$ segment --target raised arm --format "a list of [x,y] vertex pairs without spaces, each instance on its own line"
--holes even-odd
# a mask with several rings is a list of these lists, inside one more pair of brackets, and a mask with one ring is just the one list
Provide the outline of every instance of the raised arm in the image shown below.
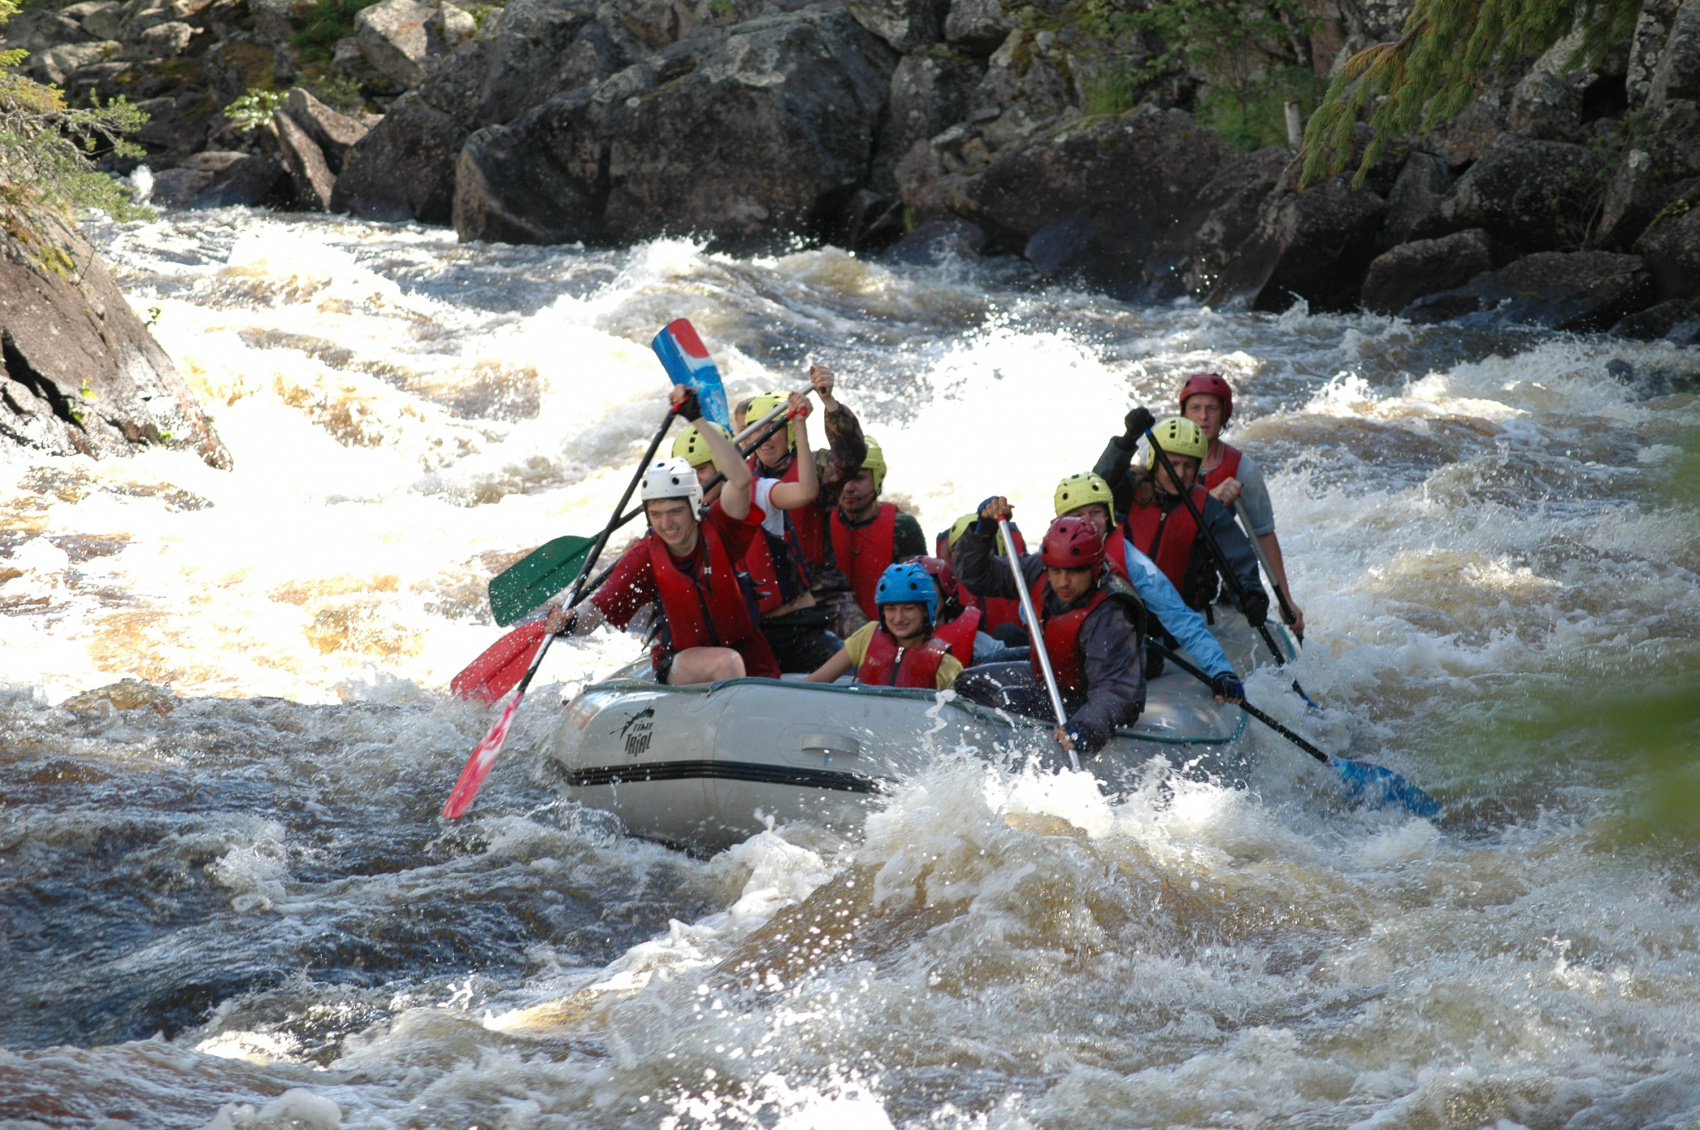
[[793,420],[795,441],[794,457],[798,468],[797,482],[782,482],[774,486],[770,496],[774,505],[785,510],[796,509],[814,501],[819,494],[819,479],[817,466],[809,444],[806,422],[810,409],[807,398],[794,392],[789,395],[787,409]]
[[725,475],[726,483],[720,495],[719,504],[726,515],[737,522],[748,516],[751,504],[750,486],[752,474],[745,460],[739,456],[732,443],[715,428],[702,428],[698,433],[707,445],[717,469]]

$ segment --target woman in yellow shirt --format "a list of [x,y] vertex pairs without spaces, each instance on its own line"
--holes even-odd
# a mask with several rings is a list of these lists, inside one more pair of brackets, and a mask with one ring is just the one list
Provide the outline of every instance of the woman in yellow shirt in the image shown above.
[[806,679],[812,682],[831,682],[855,668],[857,681],[867,685],[934,690],[950,689],[963,668],[944,642],[931,636],[939,595],[932,578],[918,562],[889,565],[878,581],[875,597],[880,622],[866,624],[848,638],[843,648]]

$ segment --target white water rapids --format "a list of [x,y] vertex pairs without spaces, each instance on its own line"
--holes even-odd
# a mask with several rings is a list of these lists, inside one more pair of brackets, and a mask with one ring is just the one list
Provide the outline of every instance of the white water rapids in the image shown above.
[[[236,211],[174,215],[94,233],[137,311],[158,310],[155,332],[214,418],[236,462],[214,472],[187,453],[56,459],[0,450],[0,1127],[1566,1127],[1700,1126],[1700,907],[1693,835],[1648,833],[1641,812],[1682,775],[1700,750],[1700,507],[1673,485],[1700,428],[1700,354],[1661,344],[1410,325],[1370,318],[1134,307],[1033,282],[1018,263],[919,266],[810,249],[770,259],[728,259],[681,240],[618,251],[457,245],[452,232]],[[888,490],[932,530],[1003,492],[1030,528],[1043,528],[1055,481],[1090,466],[1131,403],[1166,406],[1181,373],[1223,371],[1236,384],[1232,438],[1264,461],[1288,567],[1312,630],[1298,675],[1325,713],[1307,719],[1282,676],[1258,671],[1249,687],[1267,708],[1337,750],[1390,766],[1437,795],[1448,813],[1433,823],[1343,803],[1321,771],[1280,739],[1252,731],[1258,769],[1249,789],[1152,772],[1145,788],[1105,798],[1083,779],[949,758],[882,799],[864,831],[849,840],[807,826],[779,827],[706,861],[626,838],[559,793],[547,751],[562,695],[641,654],[638,641],[611,633],[556,647],[473,814],[455,827],[435,816],[467,753],[491,720],[445,694],[449,678],[497,637],[481,593],[490,576],[549,537],[595,533],[665,405],[666,380],[646,344],[663,322],[689,317],[716,355],[733,396],[801,383],[809,362],[839,373],[838,395],[879,439],[889,458]],[[1685,758],[1675,778],[1646,777],[1636,747],[1586,728],[1621,707],[1649,726],[1675,701]]]

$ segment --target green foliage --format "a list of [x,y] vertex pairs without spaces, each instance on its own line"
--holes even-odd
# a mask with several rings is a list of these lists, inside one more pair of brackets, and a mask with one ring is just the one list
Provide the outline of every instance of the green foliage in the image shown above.
[[343,74],[329,74],[321,79],[304,83],[305,87],[323,103],[340,113],[351,115],[358,114],[364,109],[365,101],[360,82],[351,76]]
[[336,41],[354,35],[354,18],[360,11],[372,5],[377,0],[319,0],[303,17],[303,28],[291,38],[291,43],[302,52],[304,60],[327,62],[333,55]]
[[224,116],[240,129],[250,130],[270,122],[287,95],[277,91],[251,89],[224,108]]
[[1339,68],[1308,128],[1302,150],[1301,185],[1342,173],[1352,159],[1354,126],[1365,112],[1374,135],[1359,162],[1355,183],[1360,184],[1393,142],[1413,132],[1439,128],[1471,103],[1481,73],[1505,69],[1524,57],[1543,53],[1576,30],[1581,40],[1564,65],[1569,69],[1598,64],[1609,47],[1632,33],[1642,7],[1641,0],[1416,0],[1399,41],[1374,45],[1352,56]]
[[1287,146],[1288,140],[1285,119],[1285,101],[1295,97],[1300,103],[1302,112],[1308,112],[1316,103],[1319,85],[1312,71],[1294,67],[1273,67],[1241,94],[1219,87],[1209,87],[1199,95],[1198,115],[1221,137],[1239,150],[1247,152],[1272,145]]
[[1119,114],[1133,108],[1137,101],[1137,86],[1133,72],[1118,69],[1105,74],[1092,76],[1085,84],[1082,110],[1088,115]]

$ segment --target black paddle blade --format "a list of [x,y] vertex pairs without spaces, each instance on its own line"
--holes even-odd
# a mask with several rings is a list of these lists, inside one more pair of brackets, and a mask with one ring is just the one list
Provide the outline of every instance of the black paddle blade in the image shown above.
[[498,625],[506,626],[515,622],[573,583],[596,539],[567,535],[550,541],[491,580],[488,591],[492,612]]
[[1330,757],[1329,763],[1339,774],[1351,796],[1373,806],[1398,804],[1419,817],[1430,818],[1437,816],[1442,810],[1441,804],[1424,791],[1396,773],[1384,767],[1365,762]]

